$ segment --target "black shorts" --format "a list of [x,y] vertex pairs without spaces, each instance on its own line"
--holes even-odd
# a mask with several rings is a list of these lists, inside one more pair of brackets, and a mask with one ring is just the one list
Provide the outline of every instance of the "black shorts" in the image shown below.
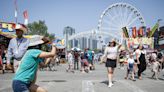
[[115,68],[116,66],[116,62],[117,64],[116,60],[108,59],[107,58],[106,65],[105,63],[106,67],[108,67]]

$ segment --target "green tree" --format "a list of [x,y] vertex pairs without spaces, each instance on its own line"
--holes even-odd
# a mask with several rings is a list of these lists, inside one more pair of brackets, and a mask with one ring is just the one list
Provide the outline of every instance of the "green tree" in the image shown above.
[[[28,35],[41,35],[49,38],[50,40],[51,41],[55,39],[55,34],[50,33],[52,34],[48,33],[47,29],[48,31],[48,28],[45,23],[45,21],[43,21],[39,20],[38,22],[34,21],[33,23],[29,23],[27,26],[29,30]],[[48,45],[44,44],[43,46],[42,44],[42,50],[46,51],[50,50],[49,49]]]
[[29,23],[28,26],[29,31],[28,34],[31,35],[39,35],[48,36],[48,32],[47,31],[48,29],[45,23],[45,21],[43,21],[39,20],[38,22],[34,21],[33,23]]
[[49,34],[47,30],[48,30],[48,28],[45,23],[45,21],[43,21],[39,20],[38,22],[34,21],[33,23],[29,23],[27,26],[29,30],[28,34],[31,35],[41,35],[47,37],[51,40],[55,39],[54,35],[55,36],[54,34]]

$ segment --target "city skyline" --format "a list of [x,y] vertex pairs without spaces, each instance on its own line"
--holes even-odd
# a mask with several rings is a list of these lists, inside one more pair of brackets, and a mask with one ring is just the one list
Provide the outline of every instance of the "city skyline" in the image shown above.
[[[132,5],[138,9],[142,14],[145,20],[147,26],[152,28],[158,19],[163,19],[164,17],[164,13],[162,13],[162,10],[164,5],[164,1],[162,0],[112,0],[62,0],[49,0],[48,2],[44,0],[45,1],[37,0],[17,0],[18,12],[18,22],[23,23],[24,23],[23,15],[23,11],[27,10],[28,11],[29,19],[29,23],[31,23],[34,21],[44,20],[46,24],[48,27],[48,32],[53,33],[60,37],[63,37],[63,33],[64,27],[69,26],[74,28],[76,32],[76,33],[86,31],[88,31],[97,27],[100,16],[105,9],[112,4],[120,2],[128,3]],[[0,6],[0,11],[2,11],[0,16],[0,20],[6,22],[13,22],[15,21],[14,14],[14,9],[15,11],[14,4],[14,0],[1,0]]]

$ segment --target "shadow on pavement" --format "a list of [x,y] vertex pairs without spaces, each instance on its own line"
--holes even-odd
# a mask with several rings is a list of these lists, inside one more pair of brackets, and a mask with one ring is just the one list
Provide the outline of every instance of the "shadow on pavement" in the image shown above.
[[42,80],[44,81],[39,81],[42,82],[68,82],[65,80]]
[[[99,83],[103,83],[107,85],[108,85],[108,80],[106,80]],[[117,81],[112,81],[114,83]]]
[[[146,77],[149,79],[155,80],[157,79],[150,77]],[[164,81],[164,79],[162,78],[158,78],[159,80]]]

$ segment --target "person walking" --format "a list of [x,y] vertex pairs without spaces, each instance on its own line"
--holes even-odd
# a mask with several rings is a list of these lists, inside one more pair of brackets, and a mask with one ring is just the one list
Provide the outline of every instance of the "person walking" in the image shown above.
[[143,46],[140,44],[137,49],[136,52],[136,57],[138,65],[138,77],[141,81],[142,77],[141,78],[142,71],[143,73],[146,69],[146,51],[145,51]]
[[82,52],[81,55],[81,72],[83,73],[87,72],[88,74],[90,69],[89,68],[89,64],[87,60],[84,55],[84,52]]
[[0,71],[1,69],[3,74],[4,73],[3,66],[3,58],[2,60],[3,54],[3,50],[1,44],[0,47]]
[[138,68],[137,67],[137,64],[138,66],[136,55],[136,47],[133,51],[133,58],[135,62],[134,63],[134,74],[135,76]]
[[73,54],[72,53],[74,52],[70,51],[68,53],[68,67],[66,71],[69,72],[69,71],[74,73],[73,66]]
[[87,54],[89,66],[90,70],[93,70],[93,55],[92,51],[88,48]]
[[[6,46],[3,44],[1,47],[1,51],[0,51],[2,59],[2,63],[3,69],[2,67],[2,72],[5,73],[5,70],[7,58],[7,53]],[[2,54],[1,52],[2,50]]]
[[24,55],[27,50],[28,46],[30,41],[26,38],[23,37],[23,34],[27,32],[27,27],[25,25],[21,24],[16,24],[16,29],[15,27],[17,37],[12,39],[11,39],[9,44],[7,53],[8,55],[7,60],[7,64],[8,68],[12,69],[11,68],[10,63],[13,63],[13,71],[14,73],[17,69],[20,62],[20,61]]
[[74,70],[78,70],[79,68],[79,56],[80,56],[78,51],[76,49],[74,52]]
[[13,78],[12,84],[13,92],[46,92],[48,91],[43,88],[35,84],[37,76],[38,67],[40,66],[41,67],[45,67],[46,65],[44,61],[44,58],[48,58],[56,56],[56,46],[52,46],[52,50],[49,52],[45,52],[41,50],[39,49],[41,49],[41,45],[38,45],[43,43],[41,41],[37,41],[40,43],[34,43],[32,46],[31,44],[28,50],[25,54],[21,60],[21,62],[18,69],[15,74]]
[[[114,41],[113,39],[111,43],[110,41],[108,47],[106,47],[104,55],[104,57],[108,58],[107,59],[105,64],[107,68],[108,75],[108,79],[109,83],[108,81],[108,87],[112,87],[113,85],[112,81],[113,79],[114,70],[116,67],[117,62],[118,50],[121,46],[120,44],[116,43],[115,39]],[[119,45],[116,45],[117,44]]]
[[155,75],[155,79],[158,80],[159,74],[161,69],[161,65],[158,60],[154,60],[152,63],[152,71],[153,73],[152,77],[153,79]]

